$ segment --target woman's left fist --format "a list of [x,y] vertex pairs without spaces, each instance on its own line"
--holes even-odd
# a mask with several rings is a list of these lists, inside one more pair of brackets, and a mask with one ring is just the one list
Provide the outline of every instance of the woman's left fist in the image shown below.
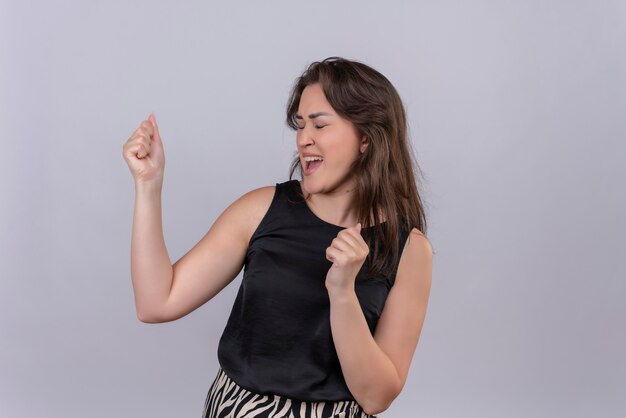
[[327,274],[325,284],[328,289],[333,288],[337,288],[354,289],[354,283],[357,275],[365,261],[369,252],[369,248],[361,235],[361,224],[357,223],[355,226],[341,230],[331,244],[326,250],[326,258],[333,263]]

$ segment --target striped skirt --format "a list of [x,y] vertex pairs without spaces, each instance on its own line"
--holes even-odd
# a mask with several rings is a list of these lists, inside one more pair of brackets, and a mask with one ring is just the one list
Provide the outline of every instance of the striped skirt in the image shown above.
[[377,418],[376,416],[366,414],[358,403],[352,400],[344,401],[303,401],[291,399],[280,395],[264,395],[251,392],[240,386],[227,376],[220,366],[217,375],[208,392],[205,402],[202,418],[347,418]]

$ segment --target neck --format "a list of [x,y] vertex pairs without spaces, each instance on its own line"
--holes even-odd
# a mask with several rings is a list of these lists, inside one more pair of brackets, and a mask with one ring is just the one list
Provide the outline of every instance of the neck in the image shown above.
[[329,193],[318,193],[312,194],[302,190],[304,196],[310,209],[320,218],[332,224],[348,227],[354,226],[358,221],[355,211],[352,209],[354,194],[352,185],[338,188]]

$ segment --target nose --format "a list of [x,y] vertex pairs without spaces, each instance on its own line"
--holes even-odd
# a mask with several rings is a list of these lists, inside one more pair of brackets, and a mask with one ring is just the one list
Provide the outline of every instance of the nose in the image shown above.
[[[296,134],[296,140],[298,148],[303,148],[307,146],[315,143],[313,134],[313,130],[306,126],[302,129],[299,129]],[[311,125],[313,124],[308,124]]]

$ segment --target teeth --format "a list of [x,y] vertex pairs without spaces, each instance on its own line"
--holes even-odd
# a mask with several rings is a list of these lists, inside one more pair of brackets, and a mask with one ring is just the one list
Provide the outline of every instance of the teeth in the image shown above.
[[306,156],[308,157],[304,157],[304,160],[308,162],[314,161],[317,160],[323,160],[323,158],[322,157],[314,156]]

